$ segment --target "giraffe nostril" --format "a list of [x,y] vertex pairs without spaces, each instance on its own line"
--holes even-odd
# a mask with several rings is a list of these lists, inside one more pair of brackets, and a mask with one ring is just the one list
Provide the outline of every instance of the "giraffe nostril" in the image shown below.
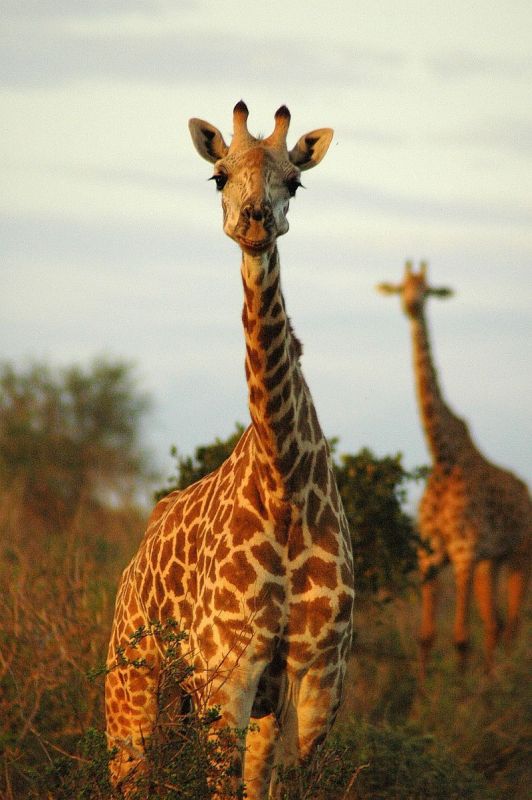
[[241,212],[242,217],[248,221],[254,218],[254,207],[252,204],[248,204],[244,206],[243,205]]
[[248,221],[254,220],[258,222],[265,221],[271,216],[271,210],[270,205],[249,203],[242,208],[241,214],[244,219]]

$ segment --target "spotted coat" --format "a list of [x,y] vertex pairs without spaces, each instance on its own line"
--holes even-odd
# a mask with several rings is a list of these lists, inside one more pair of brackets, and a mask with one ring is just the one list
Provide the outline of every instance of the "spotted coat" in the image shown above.
[[145,637],[135,652],[146,658],[147,666],[119,665],[121,648],[133,656],[127,641],[136,628],[174,618],[189,635],[182,657],[194,668],[184,685],[197,707],[220,705],[220,724],[244,729],[253,718],[259,723],[248,733],[244,767],[235,749],[235,791],[244,777],[248,798],[274,797],[282,790],[271,770],[275,760],[305,760],[327,733],[338,709],[351,636],[353,569],[349,531],[337,489],[329,450],[300,366],[301,348],[287,316],[280,281],[280,262],[275,238],[289,228],[285,216],[300,171],[321,161],[320,142],[323,132],[306,135],[289,154],[284,141],[289,115],[284,107],[277,112],[275,133],[267,140],[255,140],[241,123],[248,111],[241,102],[234,112],[235,135],[230,149],[216,129],[201,120],[190,121],[193,138],[200,153],[215,164],[215,177],[223,194],[224,229],[241,247],[244,296],[243,323],[246,351],[245,365],[251,421],[231,456],[214,472],[185,490],[171,493],[156,505],[140,548],[122,576],[108,657],[107,726],[109,745],[119,747],[110,771],[116,784],[142,763],[144,747],[157,713],[157,675],[161,659],[156,638]]
[[473,577],[479,609],[485,628],[486,664],[491,669],[495,643],[501,626],[496,608],[496,573],[500,564],[505,561],[509,566],[506,638],[508,642],[514,637],[529,573],[532,509],[526,485],[510,472],[489,462],[478,450],[464,421],[454,414],[442,396],[432,356],[424,307],[428,296],[446,297],[453,293],[448,289],[430,287],[426,280],[426,266],[422,264],[419,273],[415,273],[407,262],[403,283],[398,286],[381,284],[381,291],[400,293],[404,312],[410,320],[413,349],[414,373],[421,420],[432,462],[432,469],[419,507],[419,529],[424,545],[419,552],[419,562],[423,581],[421,630],[422,674],[435,634],[436,574],[450,560],[454,570],[456,586],[456,605],[454,629],[454,641],[464,663],[469,641],[468,615]]

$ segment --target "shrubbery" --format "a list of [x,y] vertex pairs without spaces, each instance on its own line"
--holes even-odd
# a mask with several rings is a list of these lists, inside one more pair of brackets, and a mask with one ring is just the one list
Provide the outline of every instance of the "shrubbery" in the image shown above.
[[[356,535],[357,583],[369,594],[384,587],[395,596],[390,604],[357,604],[355,626],[359,633],[345,688],[345,699],[336,730],[315,759],[305,770],[291,770],[287,776],[287,800],[482,800],[528,800],[532,759],[528,735],[530,700],[525,642],[531,619],[525,616],[518,651],[502,664],[494,682],[485,681],[479,661],[464,678],[456,674],[453,654],[437,648],[424,696],[417,692],[415,639],[417,600],[407,585],[417,539],[402,504],[409,477],[398,457],[379,459],[368,451],[338,459],[337,474],[346,509]],[[101,495],[71,493],[68,481],[69,511],[54,523],[45,517],[47,503],[28,503],[25,492],[33,479],[21,466],[16,479],[9,452],[25,454],[30,444],[11,440],[26,427],[0,430],[0,474],[0,598],[0,797],[4,800],[116,800],[108,781],[108,754],[103,729],[103,679],[89,676],[104,663],[119,575],[138,546],[147,516],[123,496],[120,506],[106,505]],[[176,705],[173,712],[163,697],[156,733],[150,742],[147,769],[138,788],[142,797],[148,783],[150,800],[206,800],[209,796],[207,777],[210,763],[222,777],[228,768],[223,738],[208,739],[216,709],[193,714]],[[214,468],[226,456],[241,433],[238,429],[233,436],[198,449],[194,457],[178,458],[178,480],[188,483]],[[31,439],[31,452],[51,453],[40,437]],[[170,637],[167,644],[168,665],[180,665]],[[49,479],[45,493],[53,492],[56,481]],[[7,404],[8,418],[15,409]]]

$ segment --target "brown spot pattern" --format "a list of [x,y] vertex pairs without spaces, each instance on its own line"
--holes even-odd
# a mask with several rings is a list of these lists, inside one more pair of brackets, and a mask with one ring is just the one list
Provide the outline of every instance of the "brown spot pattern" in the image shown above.
[[294,570],[292,574],[292,590],[294,594],[301,594],[309,590],[313,585],[332,589],[336,588],[338,582],[337,567],[335,563],[326,561],[316,556],[310,556],[299,569]]
[[[299,362],[301,347],[287,318],[280,287],[278,254],[274,247],[268,259],[243,260],[244,305],[242,316],[246,340],[246,368],[252,424],[224,466],[189,489],[173,493],[156,506],[145,538],[120,587],[108,663],[116,659],[116,648],[127,640],[132,627],[176,616],[181,629],[190,630],[189,659],[196,667],[188,688],[200,690],[207,660],[212,667],[225,653],[242,659],[242,675],[248,675],[246,664],[258,662],[271,692],[269,701],[277,703],[285,671],[289,681],[311,668],[318,688],[315,703],[324,704],[323,719],[310,731],[300,733],[305,748],[320,739],[337,708],[340,682],[338,664],[347,655],[350,630],[352,565],[339,499],[327,456],[327,448]],[[111,745],[118,732],[141,749],[150,729],[156,695],[156,670],[134,671],[120,669],[120,682],[108,675],[106,701]],[[220,724],[247,724],[238,718],[236,699],[246,688],[234,685],[230,676],[223,690],[213,691],[213,702],[231,703]],[[260,185],[256,173],[271,168],[282,149],[272,155],[266,146],[256,146],[250,175],[255,175],[254,193]],[[254,235],[270,224],[271,210],[265,209],[263,220],[248,219],[249,235]],[[159,654],[147,638],[140,648],[155,668]],[[238,155],[232,151],[233,167]]]
[[239,591],[243,592],[249,587],[251,583],[255,581],[257,576],[256,572],[252,565],[248,562],[246,555],[241,551],[235,551],[230,562],[224,563],[220,569],[220,575],[236,587]]
[[251,551],[263,569],[272,575],[280,576],[285,573],[285,567],[280,556],[268,541],[264,541],[259,545],[255,545],[251,547]]

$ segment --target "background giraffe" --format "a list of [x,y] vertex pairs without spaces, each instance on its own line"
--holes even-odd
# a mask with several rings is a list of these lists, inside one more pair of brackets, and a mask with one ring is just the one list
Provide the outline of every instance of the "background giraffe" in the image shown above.
[[[350,650],[353,574],[350,536],[335,481],[329,449],[318,422],[312,399],[300,369],[301,346],[292,331],[281,290],[277,237],[287,232],[288,203],[300,184],[300,172],[319,163],[327,151],[333,131],[321,128],[302,137],[289,153],[285,142],[291,115],[283,105],[275,114],[275,131],[266,139],[255,139],[247,130],[248,109],[239,101],[233,112],[234,136],[228,147],[218,129],[196,118],[188,124],[199,155],[215,165],[213,178],[222,198],[224,230],[241,247],[244,296],[243,321],[251,423],[228,460],[218,470],[187,489],[171,493],[156,506],[139,551],[124,572],[118,594],[108,660],[109,667],[116,666],[118,650],[138,626],[174,617],[189,634],[190,660],[195,668],[186,685],[195,703],[222,706],[220,725],[246,727],[252,717],[259,727],[248,734],[244,779],[250,799],[276,795],[281,789],[271,777],[276,741],[280,739],[284,763],[306,759],[326,734],[338,709],[347,656]],[[159,656],[153,638],[141,641],[142,653],[151,668],[119,666],[108,674],[106,691],[108,745],[120,749],[111,769],[115,784],[139,763],[157,711],[155,691]],[[235,790],[242,781],[239,753],[235,750]]]
[[491,670],[494,650],[501,626],[496,608],[496,581],[498,568],[504,560],[508,565],[508,588],[505,639],[509,643],[515,634],[529,574],[532,509],[526,485],[511,473],[492,464],[478,451],[463,420],[453,413],[442,397],[431,355],[429,337],[424,311],[426,299],[430,296],[447,297],[453,293],[447,288],[431,288],[426,281],[426,265],[422,263],[419,273],[414,273],[408,261],[401,285],[380,284],[378,288],[384,293],[400,293],[403,310],[410,320],[416,387],[421,419],[432,460],[432,470],[419,508],[419,526],[421,538],[430,545],[430,551],[420,549],[419,560],[422,576],[421,669],[424,676],[429,653],[435,637],[436,583],[438,570],[449,560],[453,566],[456,586],[456,604],[454,628],[454,643],[464,664],[469,642],[468,620],[472,582],[485,632],[486,666]]

